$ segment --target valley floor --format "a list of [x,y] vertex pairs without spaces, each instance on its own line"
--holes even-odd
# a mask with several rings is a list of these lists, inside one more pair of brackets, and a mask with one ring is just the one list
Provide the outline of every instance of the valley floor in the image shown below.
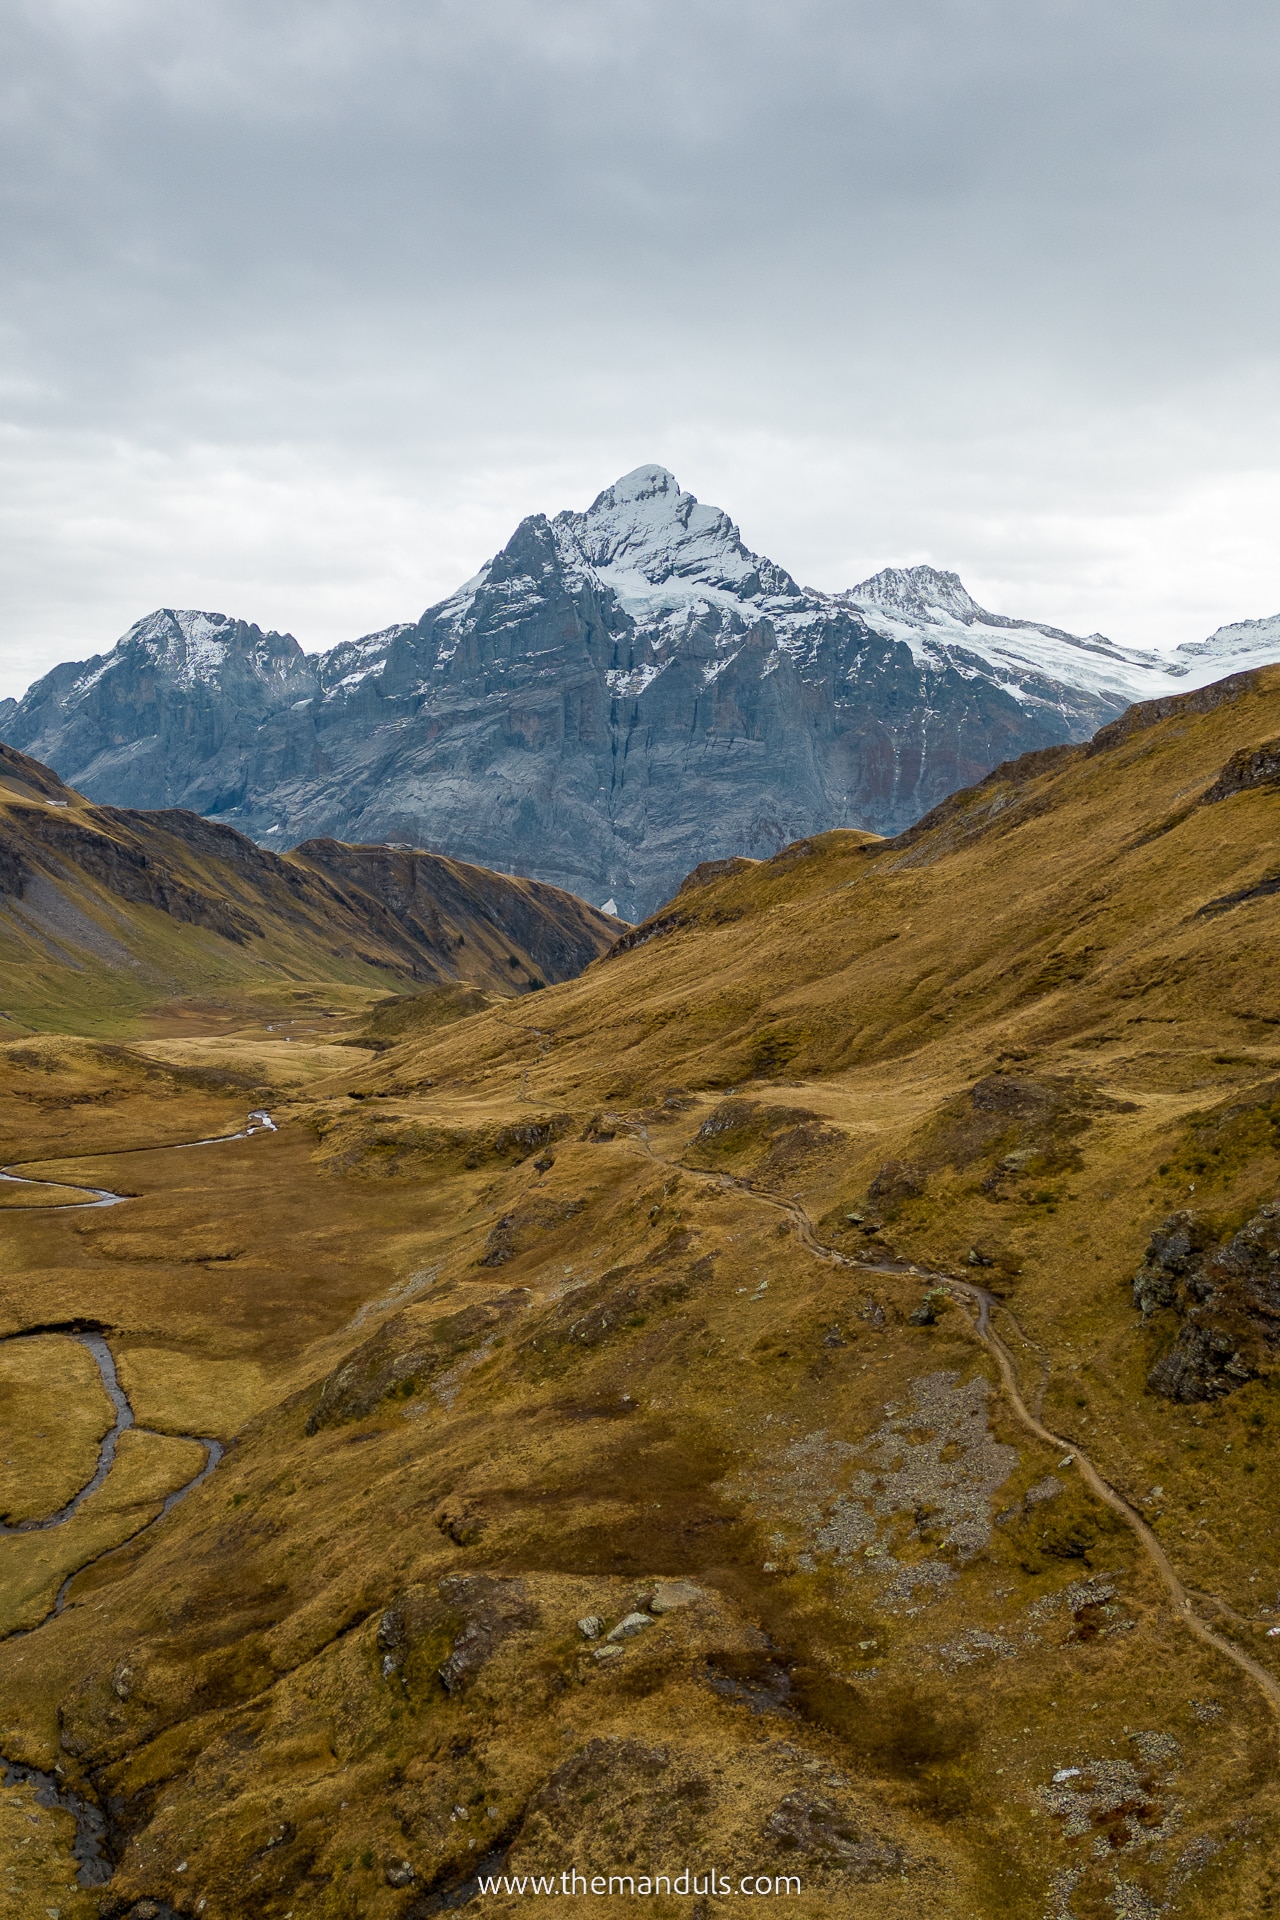
[[[1170,1062],[1098,1061],[1108,1111],[1060,1203],[1045,1203],[991,1269],[901,1246],[849,1177],[938,1106],[939,1084],[864,1072],[572,1115],[509,1086],[362,1090],[375,1056],[299,1038],[146,1042],[113,1060],[87,1041],[9,1048],[10,1113],[44,1079],[5,1157],[51,1186],[5,1220],[4,1325],[50,1329],[0,1346],[8,1454],[0,1468],[10,1528],[57,1511],[90,1479],[112,1410],[74,1329],[102,1328],[133,1414],[106,1481],[60,1526],[0,1540],[6,1759],[40,1769],[110,1813],[113,1877],[74,1857],[75,1816],[16,1778],[0,1796],[9,1837],[0,1913],[144,1913],[381,1915],[428,1914],[485,1860],[496,1874],[672,1875],[725,1876],[799,1874],[794,1913],[1087,1915],[1096,1891],[1121,1913],[1260,1911],[1263,1840],[1274,1831],[1280,1574],[1269,1529],[1271,1396],[1259,1387],[1227,1407],[1162,1408],[1142,1391],[1150,1338],[1114,1307],[1126,1275],[1107,1201],[1116,1161],[1153,1160],[1206,1094],[1168,1086]],[[188,1435],[220,1440],[226,1456],[167,1516],[162,1504],[205,1464]],[[156,1067],[241,1075],[216,1096],[155,1078]],[[188,1148],[178,1142],[240,1131],[251,1100],[268,1106],[280,1129]],[[1260,1054],[1217,1071],[1215,1093],[1276,1068]],[[1058,1269],[1052,1293],[1022,1285],[1013,1258]],[[518,1893],[476,1893],[477,1911],[520,1912]],[[523,1007],[507,1015],[515,1047],[539,1043]],[[1207,1499],[1197,1453],[1223,1471],[1233,1483]],[[669,1612],[649,1611],[661,1580],[686,1582]],[[84,1208],[84,1188],[127,1193],[123,1206]],[[660,1891],[644,1911],[689,1910]],[[636,1910],[622,1887],[602,1910]]]
[[979,787],[898,843],[833,833],[694,887],[577,979],[516,1000],[444,990],[363,1012],[316,984],[279,1012],[173,1004],[125,1042],[39,1035],[1,1044],[0,1399],[0,1914],[11,1920],[421,1920],[450,1910],[719,1916],[764,1896],[809,1919],[1251,1920],[1280,1906],[1280,1550],[1276,1535],[1280,1289],[1280,885],[1267,879],[1276,792],[1221,770],[1271,764],[1257,742],[1280,729],[1280,677],[1207,711],[1175,706],[1095,749],[1064,750]]

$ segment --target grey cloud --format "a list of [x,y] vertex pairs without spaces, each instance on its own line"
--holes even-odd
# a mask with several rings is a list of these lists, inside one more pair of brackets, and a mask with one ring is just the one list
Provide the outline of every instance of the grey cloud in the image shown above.
[[[1278,13],[1267,4],[1173,0],[789,0],[275,0],[11,0],[0,8],[0,223],[8,268],[0,308],[0,387],[16,478],[32,450],[50,488],[45,530],[10,577],[4,644],[39,651],[85,625],[95,590],[151,604],[144,551],[116,569],[89,551],[54,631],[40,628],[38,566],[75,565],[67,527],[95,511],[77,474],[106,472],[104,446],[194,466],[213,447],[232,465],[369,469],[424,514],[424,545],[453,472],[571,469],[588,492],[614,475],[586,468],[618,444],[621,466],[756,435],[788,444],[782,467],[836,470],[855,452],[903,473],[883,561],[934,546],[947,517],[911,508],[932,493],[939,461],[980,510],[1047,554],[1036,516],[1070,513],[1092,465],[1104,485],[1133,468],[1125,509],[1195,478],[1191,452],[1170,468],[1169,445],[1195,442],[1201,473],[1259,464],[1275,419]],[[838,563],[834,520],[816,539],[792,510],[810,550],[777,554],[794,569]],[[311,559],[296,578],[299,601],[313,607],[322,584]],[[843,500],[813,515],[866,512],[864,493],[846,480]],[[1005,499],[986,451],[1005,438]],[[227,587],[248,579],[229,535]]]

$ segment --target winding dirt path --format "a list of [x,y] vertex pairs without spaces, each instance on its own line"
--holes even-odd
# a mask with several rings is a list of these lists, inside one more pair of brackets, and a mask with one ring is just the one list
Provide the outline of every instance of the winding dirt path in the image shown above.
[[[994,1359],[1009,1408],[1020,1425],[1036,1439],[1067,1457],[1062,1464],[1073,1464],[1092,1491],[1127,1525],[1160,1579],[1182,1624],[1200,1641],[1227,1659],[1261,1690],[1280,1730],[1280,1683],[1258,1660],[1203,1621],[1195,1611],[1192,1592],[1183,1584],[1163,1546],[1146,1520],[1104,1476],[1077,1442],[1063,1438],[1044,1425],[1039,1415],[1048,1374],[1044,1356],[1021,1328],[1009,1308],[985,1288],[949,1273],[929,1271],[908,1263],[873,1265],[858,1261],[818,1240],[807,1212],[798,1201],[767,1193],[732,1175],[694,1167],[656,1152],[643,1129],[633,1134],[652,1161],[685,1175],[704,1179],[785,1214],[793,1223],[799,1241],[813,1257],[859,1272],[910,1275],[945,1290],[975,1310],[964,1318],[969,1331]],[[991,1322],[997,1312],[1009,1320],[1029,1349],[1040,1357],[1044,1373],[1035,1413],[1025,1404],[1013,1356]],[[1211,1603],[1229,1614],[1233,1611],[1215,1600]]]

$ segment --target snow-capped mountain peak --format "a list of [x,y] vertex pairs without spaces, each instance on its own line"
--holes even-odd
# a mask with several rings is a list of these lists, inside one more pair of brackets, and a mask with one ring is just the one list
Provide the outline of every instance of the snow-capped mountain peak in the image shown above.
[[146,653],[172,671],[175,678],[188,683],[213,679],[225,662],[238,627],[244,624],[224,614],[200,610],[161,608],[135,623],[118,643],[117,652],[132,648]]
[[664,466],[646,465],[633,470],[600,493],[586,512],[557,514],[554,527],[571,538],[585,561],[628,608],[673,605],[697,596],[716,598],[726,594],[738,600],[760,596],[797,596],[800,590],[787,572],[745,547],[736,524],[721,509],[698,502]]
[[1270,663],[1280,657],[1280,613],[1269,618],[1251,619],[1222,626],[1202,641],[1183,643],[1176,648],[1169,661],[1170,670],[1179,675],[1189,671],[1200,678],[1208,666],[1213,668],[1210,678]]
[[898,611],[911,617],[933,619],[940,613],[965,623],[991,618],[972,598],[956,573],[937,569],[926,564],[907,568],[888,567],[850,589],[844,597],[855,602],[866,602],[889,611]]
[[187,689],[218,686],[229,671],[249,674],[252,678],[288,684],[299,675],[314,678],[314,670],[295,639],[217,612],[185,608],[160,608],[136,621],[108,652],[84,663],[84,670],[65,695],[73,700],[120,673],[129,674],[141,663],[150,663],[168,683]]
[[85,694],[127,658],[147,657],[181,685],[192,685],[215,678],[225,661],[229,643],[239,623],[222,614],[192,609],[160,608],[136,621],[106,654],[85,663],[87,670],[71,690],[73,694]]
[[955,573],[930,565],[888,567],[845,592],[801,588],[787,571],[748,548],[728,514],[685,491],[667,468],[653,463],[624,474],[581,511],[529,514],[475,576],[419,617],[310,656],[290,637],[206,610],[163,608],[139,621],[108,654],[54,668],[18,702],[0,703],[2,736],[99,800],[122,806],[191,806],[279,845],[311,836],[416,843],[616,900],[630,918],[651,911],[700,860],[771,852],[786,841],[842,824],[893,833],[1003,758],[1088,736],[1134,701],[1159,699],[1280,658],[1280,617],[1223,627],[1203,642],[1146,652],[982,608]]

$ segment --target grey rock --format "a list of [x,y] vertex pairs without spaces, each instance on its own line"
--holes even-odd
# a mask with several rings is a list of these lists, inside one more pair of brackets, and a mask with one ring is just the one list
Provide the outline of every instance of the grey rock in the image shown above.
[[688,1579],[672,1579],[659,1580],[648,1603],[650,1612],[659,1615],[692,1605],[706,1597],[704,1590]]
[[587,1615],[576,1622],[579,1633],[586,1639],[591,1640],[598,1638],[603,1628],[603,1621],[601,1617],[596,1615]]
[[537,1624],[537,1616],[521,1580],[477,1574],[449,1576],[439,1583],[438,1591],[447,1606],[462,1615],[462,1625],[454,1641],[452,1651],[438,1672],[447,1693],[457,1695],[508,1638],[526,1632]]
[[812,1861],[839,1863],[848,1879],[867,1882],[902,1871],[905,1863],[902,1853],[879,1835],[866,1831],[852,1815],[833,1802],[792,1792],[786,1796],[764,1822],[764,1833],[779,1851]]
[[387,1884],[394,1888],[402,1888],[412,1884],[415,1878],[415,1870],[408,1860],[388,1861],[384,1867],[384,1878]]
[[165,609],[140,620],[108,654],[60,666],[0,712],[4,739],[41,758],[94,799],[128,807],[192,808],[276,849],[315,839],[421,847],[558,884],[638,920],[670,896],[692,866],[708,872],[842,825],[893,834],[1001,761],[1034,749],[1085,739],[1165,671],[1147,657],[983,611],[954,576],[925,567],[888,571],[841,595],[803,589],[780,567],[747,549],[728,516],[682,492],[665,469],[643,467],[604,491],[587,512],[530,516],[472,581],[419,618],[311,656],[291,637],[217,614]]
[[1143,1264],[1133,1283],[1134,1301],[1145,1317],[1171,1310],[1179,1322],[1174,1339],[1157,1358],[1148,1375],[1148,1388],[1161,1396],[1185,1403],[1221,1398],[1274,1364],[1280,1345],[1280,1202],[1264,1205],[1235,1235],[1220,1243],[1209,1224],[1190,1212],[1175,1213],[1153,1234]]
[[890,1160],[879,1169],[868,1190],[869,1198],[883,1206],[895,1206],[903,1201],[922,1195],[926,1191],[927,1175],[920,1167],[902,1161]]
[[614,1643],[634,1636],[653,1624],[653,1620],[649,1613],[636,1611],[628,1614],[612,1628],[606,1637],[609,1642]]

